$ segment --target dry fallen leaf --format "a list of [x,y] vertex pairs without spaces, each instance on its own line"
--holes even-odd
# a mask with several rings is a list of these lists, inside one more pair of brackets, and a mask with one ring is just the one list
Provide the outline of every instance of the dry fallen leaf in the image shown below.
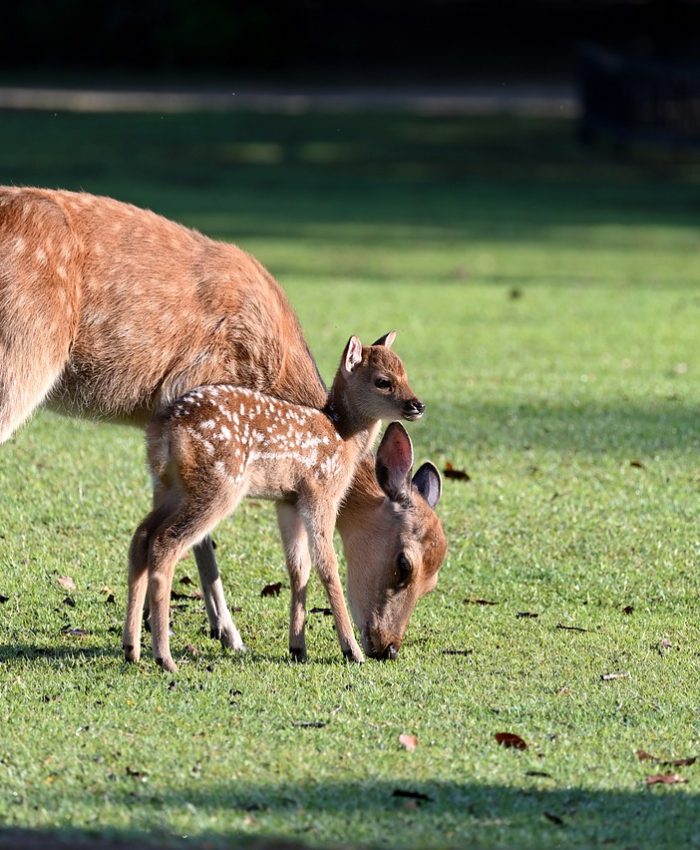
[[4,595],[0,594],[0,604],[5,603],[9,601],[9,597]]
[[645,785],[662,784],[678,784],[685,783],[689,780],[676,773],[668,773],[664,774],[659,774],[647,776],[645,780]]
[[185,651],[190,655],[196,658],[200,653],[199,649],[193,644],[189,644],[185,647]]
[[697,757],[688,757],[664,760],[657,757],[649,753],[642,749],[640,749],[636,751],[637,758],[641,761],[650,761],[659,765],[669,767],[674,767],[691,766],[697,761]]
[[59,576],[57,579],[57,583],[62,587],[67,590],[73,590],[77,588],[74,581],[71,577],[67,576]]
[[634,606],[632,605],[628,605],[622,608],[622,612],[627,615],[631,615],[634,611]]
[[443,473],[446,478],[454,480],[461,480],[467,482],[471,480],[471,476],[464,470],[455,468],[451,462],[446,462]]
[[401,746],[406,750],[410,752],[415,751],[418,745],[418,740],[417,736],[411,734],[401,733],[398,739]]
[[463,604],[471,604],[487,606],[497,605],[497,602],[481,598],[466,598],[463,600]]
[[559,826],[564,826],[565,824],[562,818],[550,812],[544,811],[543,813],[544,817],[548,819],[551,822]]
[[576,626],[569,626],[560,623],[556,625],[556,629],[580,632],[585,632],[589,631],[585,628]]
[[641,461],[636,459],[631,461],[630,462],[630,466],[635,468],[642,469],[646,469],[645,464]]
[[498,744],[507,748],[512,748],[520,750],[525,750],[528,746],[524,739],[517,734],[505,732],[495,733],[495,738]]
[[605,674],[601,674],[601,681],[608,681],[625,678],[629,678],[629,674],[625,671],[618,671]]
[[68,626],[66,626],[61,629],[62,633],[68,635],[78,637],[83,637],[88,635],[90,631],[80,628],[75,628]]
[[260,596],[262,597],[279,596],[282,586],[282,582],[277,582],[266,585],[261,591]]
[[473,649],[444,649],[441,654],[456,656],[467,656],[473,653]]
[[516,618],[521,619],[538,618],[539,614],[534,612],[525,611],[516,613]]
[[194,584],[193,580],[187,575],[184,575],[179,581],[180,584],[186,585],[190,585]]

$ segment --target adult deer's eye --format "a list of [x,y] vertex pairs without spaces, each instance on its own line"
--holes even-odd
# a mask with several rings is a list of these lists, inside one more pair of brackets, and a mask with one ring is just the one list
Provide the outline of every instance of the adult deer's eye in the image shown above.
[[382,389],[391,389],[392,384],[390,380],[386,378],[376,378],[374,383],[377,388]]
[[400,583],[406,583],[410,577],[412,570],[411,564],[404,553],[399,553],[397,560],[397,566]]

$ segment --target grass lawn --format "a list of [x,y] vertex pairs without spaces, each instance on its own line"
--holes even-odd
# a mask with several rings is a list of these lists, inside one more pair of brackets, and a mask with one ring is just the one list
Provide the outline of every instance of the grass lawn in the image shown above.
[[[418,457],[468,470],[471,481],[446,481],[440,506],[451,547],[437,591],[418,606],[398,662],[349,667],[340,658],[329,617],[309,614],[309,664],[292,666],[286,659],[288,587],[271,506],[250,501],[217,533],[218,553],[236,622],[251,651],[243,659],[227,656],[205,636],[203,602],[186,597],[175,604],[173,650],[182,671],[173,679],[146,660],[132,668],[120,659],[127,545],[149,502],[142,441],[137,431],[40,415],[0,452],[0,701],[0,824],[10,827],[217,846],[281,835],[317,846],[538,848],[699,846],[700,764],[672,768],[636,758],[638,748],[665,760],[700,755],[700,574],[698,567],[700,346],[700,165],[647,155],[632,162],[577,147],[570,122],[515,118],[453,119],[366,115],[94,116],[4,113],[0,163],[3,182],[80,188],[136,202],[256,253],[286,287],[327,378],[350,332],[368,339],[394,327],[412,384],[429,405],[424,421],[411,427]],[[686,784],[647,787],[647,775],[678,772]],[[500,731],[521,735],[527,750],[504,749],[493,738]],[[414,753],[398,746],[401,732],[419,736]],[[281,596],[260,598],[261,587],[281,579]],[[178,578],[197,576],[191,557],[179,567]],[[325,604],[315,580],[309,608]],[[58,576],[72,576],[76,590],[60,587]],[[429,800],[395,795],[396,790],[419,793]]]

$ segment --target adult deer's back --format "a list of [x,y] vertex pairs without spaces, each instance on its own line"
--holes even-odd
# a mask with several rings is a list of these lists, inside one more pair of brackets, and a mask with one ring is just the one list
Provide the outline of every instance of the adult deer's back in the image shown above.
[[[158,407],[196,385],[223,382],[241,385],[303,404],[322,405],[326,393],[295,316],[281,288],[256,260],[235,246],[215,241],[153,213],[106,198],[81,193],[8,187],[0,190],[0,441],[6,440],[43,400],[72,414],[142,422]],[[382,491],[366,468],[338,520],[348,559],[350,602],[368,654],[382,654],[387,645],[399,646],[415,600],[432,585],[445,552],[444,535],[430,504],[416,492],[411,494],[410,517],[406,514],[406,530],[391,517],[393,494]],[[379,525],[399,546],[407,532],[413,545],[413,580],[399,617],[395,614],[395,548],[381,553],[381,562],[363,542],[358,530]],[[371,571],[372,583],[352,582],[352,576]],[[380,618],[381,629],[370,624]]]

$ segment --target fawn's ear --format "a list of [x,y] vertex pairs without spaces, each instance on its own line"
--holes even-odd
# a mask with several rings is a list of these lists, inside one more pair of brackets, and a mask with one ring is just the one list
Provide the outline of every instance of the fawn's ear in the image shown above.
[[442,486],[441,479],[438,469],[430,462],[425,462],[417,471],[413,477],[412,483],[418,490],[424,499],[431,508],[435,508],[440,498]]
[[352,373],[355,368],[362,362],[362,344],[358,337],[353,335],[349,340],[346,346],[343,354],[342,363],[344,370],[348,373]]
[[390,423],[385,432],[377,451],[375,466],[377,480],[384,493],[394,502],[404,502],[409,498],[411,485],[410,473],[413,462],[413,449],[411,441],[406,430],[400,422],[396,421]]
[[390,349],[396,337],[396,331],[391,331],[386,334],[373,343],[374,346],[384,346]]

